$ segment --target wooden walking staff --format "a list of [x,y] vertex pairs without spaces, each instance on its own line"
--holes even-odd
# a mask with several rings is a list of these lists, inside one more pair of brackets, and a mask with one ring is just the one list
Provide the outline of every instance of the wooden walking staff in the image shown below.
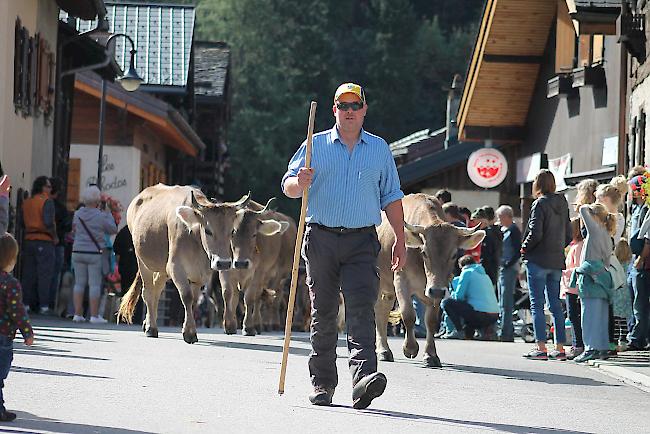
[[[301,250],[302,240],[304,231],[309,188],[307,186],[303,191],[300,218],[298,226],[295,246],[291,281],[290,290],[285,328],[285,335],[278,392],[281,396],[284,392],[284,389],[288,356],[290,343],[293,315],[295,300]],[[305,167],[310,168],[311,161],[312,145],[315,115],[317,103],[312,101],[310,107],[308,128],[306,144]]]

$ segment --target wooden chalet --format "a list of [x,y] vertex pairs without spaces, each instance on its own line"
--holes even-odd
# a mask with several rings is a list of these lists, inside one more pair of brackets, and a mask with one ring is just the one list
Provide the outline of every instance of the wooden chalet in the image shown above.
[[[410,187],[415,190],[445,188],[467,192],[480,189],[471,185],[466,173],[467,156],[477,147],[494,147],[500,149],[508,159],[508,176],[493,194],[499,194],[498,203],[507,203],[516,208],[522,198],[522,210],[525,214],[532,180],[539,169],[547,167],[557,176],[559,188],[567,188],[588,177],[605,180],[626,168],[620,157],[624,153],[626,132],[625,121],[625,86],[621,66],[625,53],[616,37],[617,20],[620,13],[620,1],[539,0],[487,0],[469,64],[456,118],[458,142],[428,156],[431,161],[452,151],[455,155],[455,164],[435,165],[426,176]],[[463,205],[463,198],[453,199]],[[408,163],[414,167],[416,160]]]

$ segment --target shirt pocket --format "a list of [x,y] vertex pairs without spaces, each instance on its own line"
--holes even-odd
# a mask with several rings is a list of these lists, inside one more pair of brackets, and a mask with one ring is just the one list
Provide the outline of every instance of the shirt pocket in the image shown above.
[[357,179],[359,191],[365,194],[375,194],[379,192],[379,186],[381,171],[376,168],[366,168],[358,170],[357,175]]

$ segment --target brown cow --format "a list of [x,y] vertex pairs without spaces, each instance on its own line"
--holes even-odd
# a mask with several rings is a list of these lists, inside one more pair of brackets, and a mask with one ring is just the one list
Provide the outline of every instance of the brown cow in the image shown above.
[[119,312],[120,317],[130,323],[140,292],[148,309],[143,328],[148,337],[158,337],[157,320],[158,303],[164,285],[170,277],[178,290],[185,309],[185,318],[182,330],[184,340],[188,343],[197,342],[196,327],[192,308],[198,297],[200,288],[209,282],[212,270],[229,269],[232,263],[230,245],[233,225],[237,210],[246,205],[250,195],[244,197],[235,203],[216,204],[207,199],[200,190],[189,186],[170,186],[159,184],[145,189],[132,200],[127,212],[127,223],[132,234],[138,265],[138,273],[134,282],[122,301]]
[[394,234],[384,214],[378,233],[381,246],[378,262],[380,273],[380,288],[378,301],[375,307],[377,334],[377,351],[379,360],[393,361],[393,355],[388,345],[387,336],[387,325],[390,312],[397,296],[401,315],[406,331],[403,352],[407,358],[416,358],[419,348],[414,333],[415,311],[412,304],[412,297],[416,295],[426,306],[425,320],[427,332],[424,361],[428,367],[440,367],[441,363],[437,355],[433,336],[437,328],[441,299],[444,295],[452,276],[458,249],[472,249],[482,241],[486,232],[474,229],[460,228],[444,222],[441,205],[435,197],[419,193],[407,195],[402,201],[404,212],[406,244],[408,248],[407,263],[402,272],[392,273],[391,268],[391,251],[394,241]]
[[282,282],[291,272],[293,252],[297,229],[294,220],[279,212],[268,210],[269,203],[264,207],[252,201],[248,207],[237,212],[232,238],[233,269],[220,271],[219,275],[223,293],[224,305],[224,331],[228,334],[236,333],[237,325],[235,313],[239,301],[238,290],[244,293],[245,313],[242,332],[246,335],[253,336],[261,331],[261,298],[263,289],[267,288],[280,293]]

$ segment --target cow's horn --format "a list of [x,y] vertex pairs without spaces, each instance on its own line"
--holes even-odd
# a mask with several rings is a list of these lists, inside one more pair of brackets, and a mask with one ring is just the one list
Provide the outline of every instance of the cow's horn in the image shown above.
[[404,227],[408,230],[415,233],[421,233],[424,231],[424,227],[419,225],[412,225],[406,222],[404,222]]
[[251,194],[250,190],[246,195],[236,202],[232,203],[228,203],[228,205],[230,205],[240,209],[246,206],[250,200]]
[[267,211],[270,205],[270,204],[277,198],[273,197],[269,199],[263,209],[259,211],[253,211],[258,214],[262,214]]
[[191,191],[191,203],[192,207],[199,210],[203,208],[203,206],[197,202],[196,198],[193,191]]
[[471,235],[477,231],[480,227],[480,224],[478,224],[473,227],[467,228],[460,228],[459,226],[458,230],[464,235]]

